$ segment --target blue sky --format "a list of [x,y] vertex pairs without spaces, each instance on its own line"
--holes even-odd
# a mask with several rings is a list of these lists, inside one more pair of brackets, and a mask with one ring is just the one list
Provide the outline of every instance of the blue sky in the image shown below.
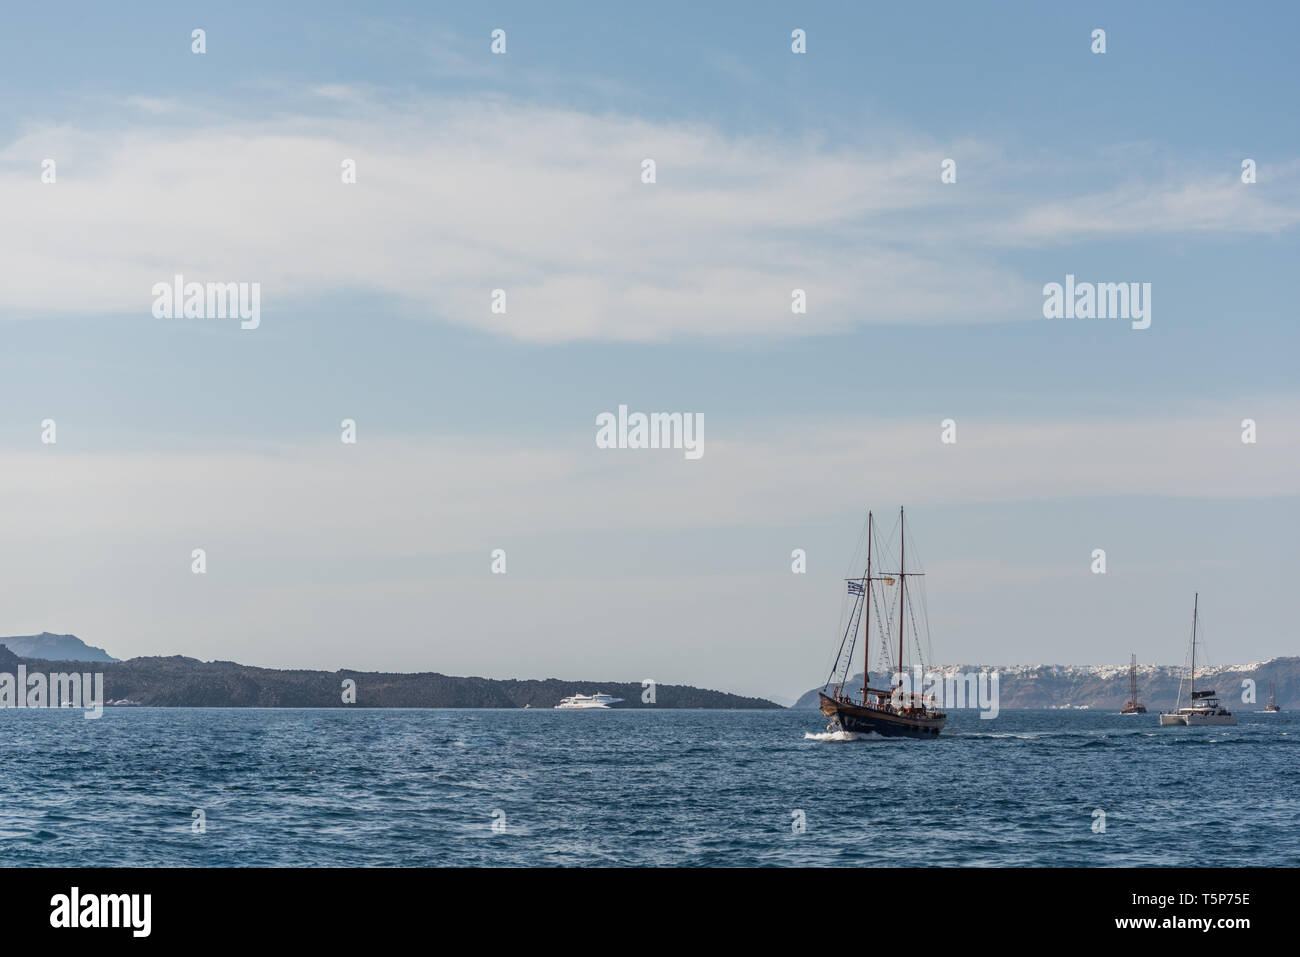
[[[8,212],[0,309],[0,447],[7,457],[0,632],[71,631],[120,655],[183,653],[266,665],[681,681],[787,698],[820,681],[863,512],[907,503],[927,566],[935,653],[947,663],[1181,661],[1190,593],[1200,588],[1220,661],[1296,653],[1287,589],[1296,574],[1295,268],[1300,200],[1293,6],[1267,5],[1246,16],[1209,5],[825,5],[810,13],[780,4],[594,11],[576,3],[430,10],[423,5],[135,5],[124,11],[90,4],[59,18],[14,9],[0,38],[0,200]],[[262,326],[152,317],[150,285],[180,271],[189,278],[262,283]],[[704,414],[706,456],[595,449],[594,417],[617,406]],[[1065,277],[1153,284],[1152,327],[1136,332],[1121,320],[1043,320],[1041,287]],[[507,317],[487,313],[489,289],[511,293]],[[789,314],[792,287],[808,288],[809,314]],[[958,420],[958,445],[939,445],[939,420]],[[208,548],[209,574],[190,574],[191,548]],[[339,420],[357,419],[359,444],[340,445]],[[808,550],[809,574],[790,574],[791,549]],[[1107,576],[1088,572],[1095,547],[1108,549]],[[488,573],[491,549],[508,552],[506,576]],[[1244,417],[1259,421],[1257,445],[1238,441]],[[357,159],[358,183],[339,183],[342,158]],[[490,55],[492,29],[507,30],[507,55]],[[808,54],[789,52],[793,28],[807,30]],[[939,162],[956,159],[957,183],[939,183]],[[57,420],[58,444],[40,444],[43,419]],[[645,156],[658,163],[654,186],[637,179]],[[1107,53],[1088,51],[1093,28],[1107,30]],[[207,30],[207,53],[189,52],[193,28]],[[1240,183],[1242,159],[1258,163],[1258,183]],[[44,158],[57,160],[57,183],[39,182]]]

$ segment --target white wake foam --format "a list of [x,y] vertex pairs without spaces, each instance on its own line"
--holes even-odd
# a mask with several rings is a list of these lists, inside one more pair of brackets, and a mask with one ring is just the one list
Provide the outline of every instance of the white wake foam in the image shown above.
[[854,741],[877,740],[885,740],[881,735],[874,733],[862,733],[839,730],[841,731],[815,733],[805,732],[804,739],[828,743],[841,743]]

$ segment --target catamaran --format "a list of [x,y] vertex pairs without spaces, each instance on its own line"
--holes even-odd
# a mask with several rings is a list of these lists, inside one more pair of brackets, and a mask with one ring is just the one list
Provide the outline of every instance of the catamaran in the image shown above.
[[[899,508],[899,570],[885,573],[873,568],[874,522],[872,512],[868,512],[866,570],[860,578],[847,579],[848,592],[854,599],[837,657],[827,681],[819,693],[820,710],[829,720],[826,730],[877,734],[888,737],[937,738],[948,716],[935,707],[933,696],[926,696],[918,690],[905,691],[904,642],[906,621],[911,620],[916,641],[916,659],[922,673],[924,665],[920,660],[920,635],[907,587],[908,579],[922,574],[906,571],[904,512]],[[899,680],[888,689],[870,687],[870,619],[874,612],[881,635],[881,658],[888,666],[893,619],[897,621],[898,657],[894,663]],[[863,682],[859,697],[855,697],[846,689],[860,626],[863,638]],[[882,590],[891,590],[898,600],[882,599]],[[882,605],[886,616],[881,618]]]
[[623,699],[616,698],[603,693],[598,693],[590,696],[579,694],[562,699],[555,709],[578,710],[609,709],[610,704],[620,703]]
[[1237,726],[1237,717],[1222,707],[1213,689],[1197,691],[1195,687],[1196,667],[1196,649],[1199,594],[1194,598],[1194,609],[1190,659],[1190,693],[1189,706],[1181,708],[1182,684],[1180,680],[1179,695],[1175,712],[1160,712],[1160,726],[1182,726]]

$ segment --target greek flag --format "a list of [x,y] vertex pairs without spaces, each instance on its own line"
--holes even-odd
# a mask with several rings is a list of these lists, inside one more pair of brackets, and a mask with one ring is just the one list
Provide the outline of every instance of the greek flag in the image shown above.
[[849,580],[847,584],[849,594],[858,595],[864,594],[862,582]]

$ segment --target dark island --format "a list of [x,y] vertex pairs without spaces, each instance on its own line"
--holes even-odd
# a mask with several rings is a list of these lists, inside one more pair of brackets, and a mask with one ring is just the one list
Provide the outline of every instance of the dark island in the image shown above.
[[[14,673],[20,663],[29,672],[103,672],[105,702],[126,700],[139,705],[173,707],[317,707],[436,708],[552,708],[568,695],[603,692],[624,700],[615,709],[635,708],[774,709],[781,706],[767,700],[681,685],[656,684],[654,704],[643,702],[641,683],[550,679],[534,680],[507,680],[450,676],[437,673],[388,673],[345,670],[334,672],[259,668],[226,661],[205,662],[182,656],[132,658],[124,661],[51,660],[18,656],[0,643],[0,671]],[[344,681],[355,681],[356,704],[343,703]]]

